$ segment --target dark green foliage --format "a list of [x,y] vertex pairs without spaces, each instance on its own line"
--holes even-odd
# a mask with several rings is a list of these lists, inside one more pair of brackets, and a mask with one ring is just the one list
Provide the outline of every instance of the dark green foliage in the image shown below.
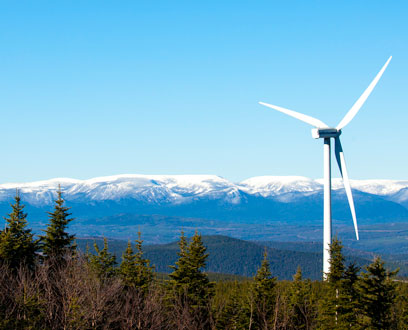
[[338,326],[345,328],[358,329],[357,323],[357,318],[359,307],[359,294],[357,290],[358,276],[359,271],[360,273],[360,268],[353,263],[351,263],[345,269],[340,282],[339,295],[338,301],[339,307],[337,308],[338,312]]
[[268,256],[266,250],[265,250],[263,259],[261,265],[256,274],[254,278],[253,289],[253,295],[255,310],[255,325],[261,329],[268,329],[271,325],[273,321],[273,317],[275,308],[275,298],[276,298],[274,289],[276,284],[276,278],[272,276],[268,260]]
[[132,286],[136,279],[136,278],[135,255],[131,246],[131,242],[129,241],[128,240],[128,245],[125,251],[122,256],[122,261],[120,265],[119,272],[123,282],[126,286]]
[[[265,247],[252,242],[224,236],[202,236],[203,242],[207,248],[207,252],[209,256],[206,262],[206,269],[207,271],[240,275],[250,277],[254,276],[262,260]],[[305,277],[313,279],[321,279],[321,256],[317,253],[308,253],[267,248],[269,259],[271,272],[280,279],[291,279],[296,270],[297,266],[301,266]],[[156,266],[156,270],[162,272],[168,272],[168,264],[174,264],[178,257],[177,253],[179,249],[177,243],[170,243],[161,245],[145,246],[146,257]]]
[[196,233],[192,238],[191,242],[188,244],[187,239],[182,232],[179,243],[180,250],[178,254],[179,258],[175,266],[171,266],[173,272],[169,275],[170,279],[169,284],[172,290],[182,295],[187,294],[193,305],[202,305],[207,303],[212,294],[212,283],[209,282],[207,274],[203,272],[208,254],[206,254],[206,249],[202,242],[201,235]]
[[396,291],[396,300],[391,312],[392,316],[393,322],[397,329],[401,329],[408,330],[408,282],[397,282]]
[[343,245],[337,237],[334,237],[330,246],[330,261],[329,259],[330,265],[329,272],[326,276],[328,281],[333,288],[338,288],[340,284],[340,280],[342,279],[345,267],[344,264],[345,259],[342,253]]
[[[254,276],[262,260],[265,247],[253,242],[241,240],[225,236],[216,235],[218,236],[202,236],[203,243],[207,248],[207,253],[210,255],[206,261],[206,272],[240,275],[248,277]],[[294,273],[296,272],[297,266],[301,266],[303,277],[313,280],[319,280],[322,278],[321,267],[322,260],[321,253],[316,253],[293,251],[271,248],[267,248],[269,259],[271,272],[280,280],[291,280]],[[171,271],[168,265],[174,265],[178,258],[177,253],[179,249],[177,242],[166,244],[144,245],[143,248],[145,257],[149,259],[157,272],[165,273]],[[115,254],[118,260],[120,259],[127,246],[127,241],[115,239],[109,239],[109,247],[111,252]],[[104,241],[100,238],[77,239],[79,250],[85,253],[86,249],[86,243],[92,246],[94,239],[101,249]],[[361,258],[350,257],[346,258],[346,262],[356,261],[358,266],[363,266],[371,263],[372,258],[370,255],[370,260]],[[395,268],[394,264],[388,263],[386,265],[391,268]]]
[[153,278],[153,267],[149,265],[149,260],[145,258],[143,253],[142,246],[141,234],[139,231],[138,235],[138,239],[136,241],[136,253],[134,254],[130,241],[129,242],[126,250],[122,257],[122,262],[119,271],[122,279],[125,285],[134,287],[139,288],[145,291],[147,290],[152,282]]
[[49,218],[49,223],[44,235],[40,236],[42,241],[42,249],[44,257],[54,259],[59,263],[64,258],[66,254],[73,254],[75,250],[73,243],[75,236],[68,234],[67,229],[68,225],[73,219],[68,217],[72,214],[67,211],[71,208],[65,207],[60,187],[57,192],[58,199],[55,201],[54,212],[48,212]]
[[[243,330],[248,329],[251,322],[251,307],[249,299],[251,298],[248,294],[250,291],[250,287],[245,283],[239,284],[236,282],[229,283],[217,283],[217,289],[216,295],[219,299],[221,301],[215,304],[215,313],[219,312],[216,319],[215,329],[224,330]],[[223,293],[219,292],[219,288],[224,286],[228,288]]]
[[116,264],[116,257],[108,251],[108,242],[106,238],[104,238],[104,245],[103,249],[99,249],[99,248],[95,242],[94,247],[97,254],[88,256],[89,262],[91,269],[95,272],[99,279],[104,280],[113,277],[117,273]]
[[203,272],[208,254],[206,254],[206,249],[202,242],[201,234],[196,233],[188,244],[183,232],[180,237],[179,246],[180,250],[178,254],[179,258],[175,266],[170,267],[174,270],[169,276],[168,286],[174,300],[182,307],[186,307],[190,310],[190,314],[199,324],[208,324],[209,320],[209,304],[214,292],[213,288],[214,284],[209,281],[207,274]]
[[326,290],[325,299],[321,301],[319,311],[319,319],[320,329],[342,329],[349,328],[350,324],[348,321],[349,315],[345,316],[344,314],[349,312],[348,308],[344,309],[343,303],[349,300],[347,293],[344,289],[346,288],[344,280],[345,265],[344,264],[345,259],[342,253],[343,246],[339,239],[334,237],[330,246],[330,264],[329,273],[325,274],[326,278],[326,283],[324,283]]
[[179,257],[174,266],[170,266],[174,271],[168,276],[172,279],[168,282],[173,290],[180,291],[183,285],[188,283],[189,279],[189,270],[190,272],[187,254],[187,239],[184,234],[184,232],[182,232],[178,243],[179,247],[179,251],[177,254]]
[[290,326],[295,329],[310,329],[313,323],[316,316],[316,311],[315,302],[313,298],[311,281],[308,279],[304,280],[302,276],[302,272],[300,267],[298,267],[297,273],[293,276],[293,280],[291,284],[289,292],[290,320]]
[[396,297],[396,284],[393,280],[393,278],[398,272],[398,270],[393,271],[389,271],[384,267],[384,263],[378,256],[373,262],[373,263],[366,267],[358,283],[358,291],[360,295],[360,310],[362,315],[361,324],[365,329],[390,329],[392,320],[390,311]]
[[32,269],[34,266],[36,257],[36,253],[39,249],[38,245],[38,241],[34,240],[31,230],[27,228],[27,214],[23,212],[24,205],[21,202],[20,195],[19,197],[18,190],[15,197],[15,203],[11,204],[12,212],[5,218],[7,225],[5,229],[0,232],[0,261],[7,264],[11,268],[15,270],[19,268],[19,266],[23,264]]

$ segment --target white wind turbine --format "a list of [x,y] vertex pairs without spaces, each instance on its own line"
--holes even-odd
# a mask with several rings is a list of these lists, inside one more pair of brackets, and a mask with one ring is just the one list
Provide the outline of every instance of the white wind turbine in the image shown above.
[[341,130],[352,120],[364,103],[378,82],[393,56],[391,56],[368,87],[336,127],[332,128],[318,119],[287,109],[277,106],[261,102],[260,104],[281,112],[316,127],[312,130],[312,137],[316,139],[320,138],[324,138],[324,212],[323,257],[323,278],[329,271],[329,246],[331,243],[332,234],[331,199],[331,163],[330,150],[331,138],[335,139],[335,152],[336,158],[343,181],[349,204],[353,220],[357,240],[359,240],[358,230],[354,204],[343,151],[339,137],[342,132]]

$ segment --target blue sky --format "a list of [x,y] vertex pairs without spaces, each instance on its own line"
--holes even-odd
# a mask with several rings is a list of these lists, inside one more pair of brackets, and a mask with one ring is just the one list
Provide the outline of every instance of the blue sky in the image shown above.
[[161,174],[216,174],[236,182],[257,175],[300,175],[315,178],[322,177],[322,140],[312,140],[309,126],[277,112],[258,105],[258,101],[269,102],[311,115],[333,125],[337,124],[375,76],[390,55],[394,57],[379,83],[357,116],[343,131],[342,139],[350,177],[356,179],[379,178],[408,179],[407,122],[408,32],[408,3],[404,1],[202,1],[1,1],[0,6],[0,109],[2,116],[0,135],[3,159],[0,163],[0,182],[27,181],[61,177],[85,178],[126,173]]

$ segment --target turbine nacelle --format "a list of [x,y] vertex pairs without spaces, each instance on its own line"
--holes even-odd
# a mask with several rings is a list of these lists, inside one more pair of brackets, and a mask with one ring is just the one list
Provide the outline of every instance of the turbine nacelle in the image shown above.
[[340,136],[341,134],[341,129],[333,128],[314,128],[310,131],[312,132],[312,137],[316,139],[323,138],[336,138]]

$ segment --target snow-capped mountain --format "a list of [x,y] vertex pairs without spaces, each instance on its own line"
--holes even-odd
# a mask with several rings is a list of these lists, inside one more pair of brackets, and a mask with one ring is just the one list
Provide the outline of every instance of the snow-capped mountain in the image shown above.
[[[57,188],[61,186],[64,198],[76,217],[89,219],[120,214],[155,214],[206,219],[250,222],[271,221],[294,222],[321,220],[323,187],[322,180],[315,180],[304,177],[289,177],[267,176],[254,177],[238,183],[234,183],[216,175],[145,175],[129,174],[81,180],[63,178],[27,183],[8,183],[0,185],[0,210],[4,215],[9,212],[9,205],[18,190],[28,210],[34,214],[33,218],[45,210],[49,210],[56,196]],[[358,218],[373,221],[388,219],[394,221],[408,220],[408,181],[386,180],[351,180]],[[341,179],[333,179],[333,217],[349,221],[350,215]]]
[[[17,188],[29,203],[51,203],[59,186],[67,199],[86,198],[92,200],[119,200],[125,198],[131,198],[148,202],[159,202],[178,203],[195,198],[205,197],[215,199],[224,198],[232,203],[239,203],[239,193],[244,192],[251,195],[266,197],[272,197],[290,193],[296,193],[307,194],[320,192],[323,188],[322,178],[316,180],[299,176],[260,176],[250,178],[238,183],[234,183],[215,175],[148,175],[127,174],[112,176],[100,177],[84,180],[65,178],[57,178],[48,180],[25,183],[10,183],[0,184],[0,201],[8,200],[14,195]],[[404,202],[408,200],[408,180],[351,180],[352,189],[371,194],[386,197],[397,202]],[[341,179],[332,179],[332,185],[334,190],[344,189]]]
[[233,203],[238,202],[234,199],[239,195],[239,186],[215,175],[123,175],[100,177],[87,180],[80,180],[65,178],[58,178],[45,181],[40,181],[28,183],[9,183],[0,185],[0,201],[9,200],[14,195],[17,188],[27,202],[34,205],[51,204],[56,195],[59,186],[60,186],[67,200],[98,201],[104,201],[106,200],[115,201],[123,199],[133,199],[149,203],[162,203],[166,204],[187,202],[194,198],[206,197],[213,199],[225,199]]

